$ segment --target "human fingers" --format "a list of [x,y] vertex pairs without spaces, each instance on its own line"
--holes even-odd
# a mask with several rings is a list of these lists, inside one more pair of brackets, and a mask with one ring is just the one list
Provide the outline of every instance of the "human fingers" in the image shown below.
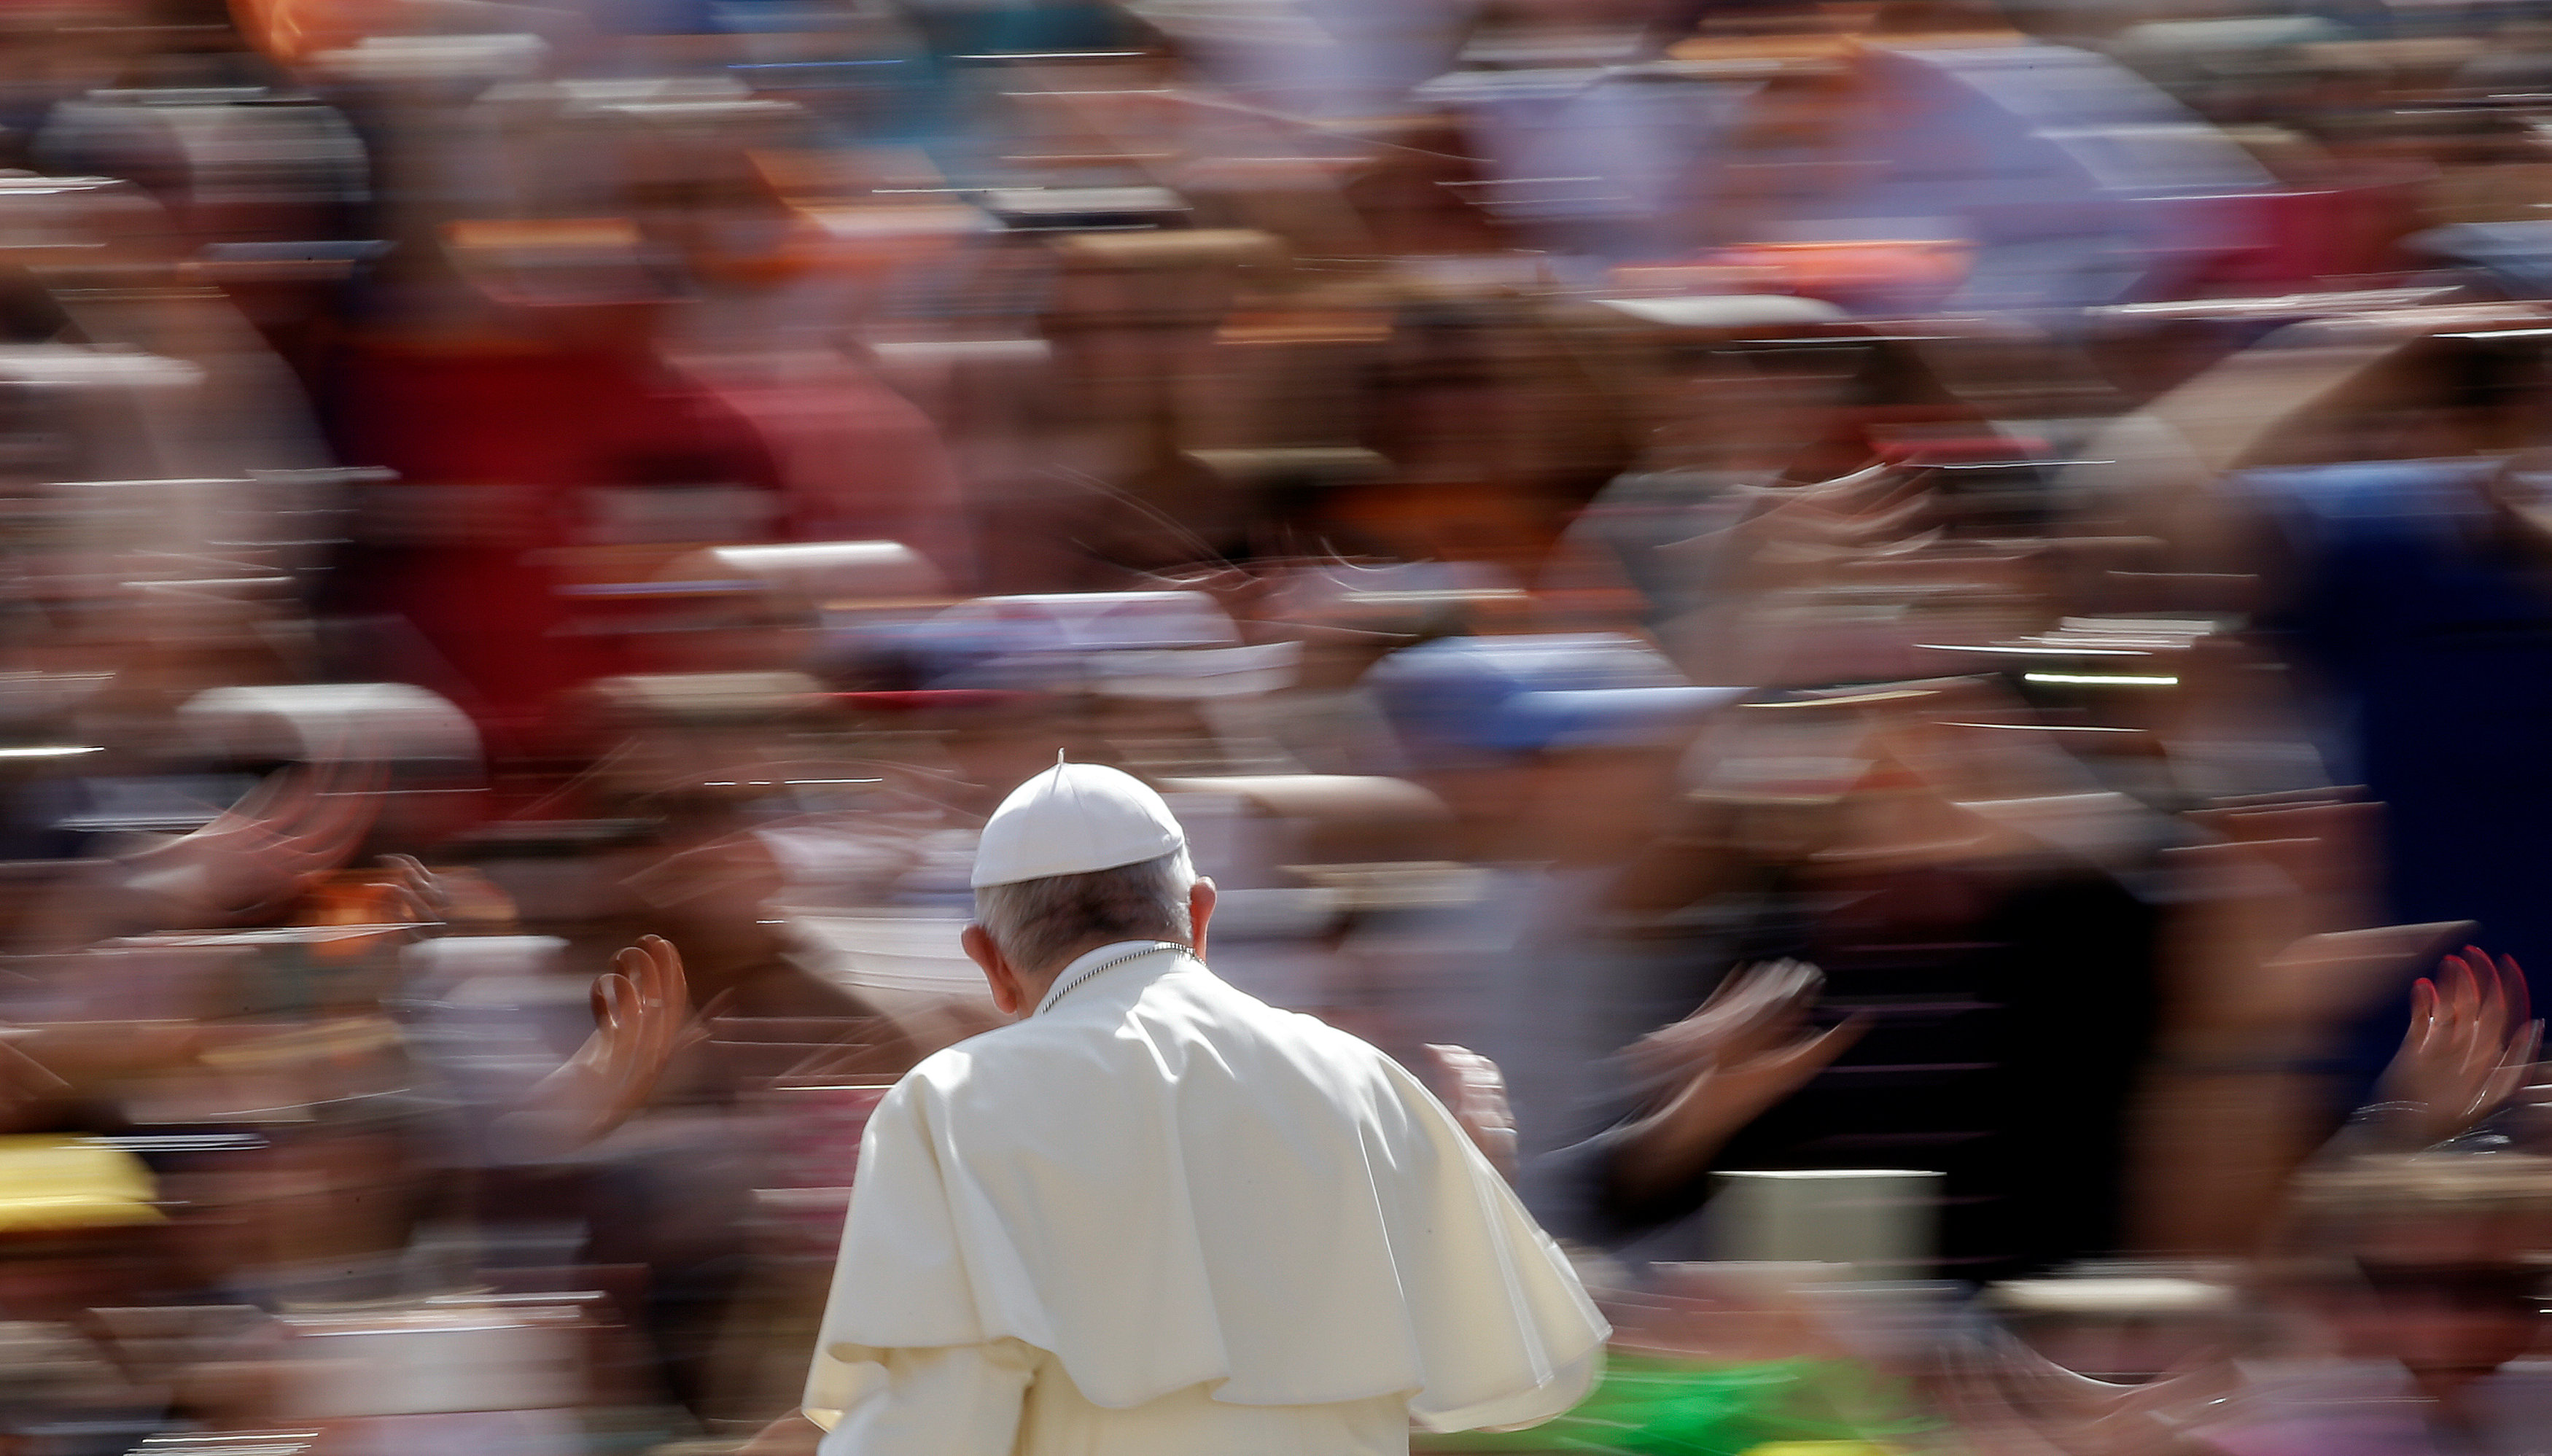
[[1825,985],[1819,969],[1801,962],[1784,962],[1773,975],[1766,976],[1759,994],[1746,1002],[1726,1030],[1725,1039],[1732,1043],[1732,1049],[1765,1047],[1786,1041],[1812,1009]]
[[397,874],[399,884],[409,888],[419,903],[438,917],[448,915],[451,905],[451,893],[443,879],[414,856],[397,853],[381,856],[381,865]]
[[1854,515],[1844,533],[1850,540],[1864,544],[1885,542],[1904,537],[1933,506],[1927,491],[1914,490],[1876,503]]
[[1457,1045],[1430,1044],[1427,1050],[1439,1072],[1451,1100],[1468,1115],[1505,1111],[1502,1076],[1490,1059]]
[[1469,1076],[1471,1069],[1469,1063],[1474,1054],[1456,1044],[1424,1044],[1424,1049],[1432,1065],[1442,1075],[1448,1086],[1457,1086]]
[[1787,1071],[1803,1077],[1824,1069],[1860,1040],[1874,1023],[1874,1018],[1864,1012],[1858,1012],[1824,1031],[1797,1043],[1779,1055]]
[[1785,1028],[1794,1026],[1821,987],[1821,975],[1801,962],[1781,961],[1744,967],[1732,972],[1702,1008],[1683,1020],[1652,1034],[1651,1060],[1661,1057],[1683,1064],[1742,1054],[1778,1042]]
[[1724,1008],[1754,992],[1757,973],[1762,969],[1757,965],[1741,965],[1730,970],[1711,989],[1697,1010],[1680,1024],[1688,1024],[1711,1011]]
[[1902,492],[1906,478],[1883,463],[1847,475],[1797,488],[1788,498],[1802,514],[1821,518],[1828,523],[1844,520],[1885,504]]
[[1758,1024],[1781,996],[1772,980],[1757,967],[1742,967],[1722,979],[1691,1016],[1662,1025],[1626,1048],[1627,1060],[1651,1074],[1677,1074],[1723,1053],[1731,1038],[1746,1038],[1746,1027]]
[[425,901],[415,886],[400,881],[393,881],[376,886],[380,892],[380,909],[386,913],[387,918],[419,928],[429,928],[438,924],[441,918]]
[[641,947],[632,944],[615,953],[612,962],[613,972],[625,981],[631,993],[633,1009],[645,1003],[652,996],[651,984],[656,974],[656,967],[652,957]]
[[1793,959],[1786,958],[1741,966],[1724,979],[1702,1009],[1716,1012],[1731,1020],[1759,1013],[1799,994],[1800,990],[1821,979],[1814,967]]
[[309,770],[296,765],[266,776],[206,826],[206,831],[217,832],[233,831],[248,824],[266,824],[299,813],[305,800],[315,792]]
[[379,810],[379,776],[366,775],[321,797],[292,837],[297,850],[317,867],[330,868],[345,862],[372,827]]
[[1705,1044],[1721,1029],[1749,1014],[1770,992],[1769,966],[1776,963],[1736,967],[1723,977],[1697,1008],[1678,1020],[1652,1030],[1634,1043],[1631,1050],[1634,1055],[1680,1057]]
[[647,1074],[651,1078],[678,1051],[691,1025],[689,994],[680,957],[671,943],[659,936],[643,936],[636,947],[647,963],[649,979],[645,987],[645,1022],[640,1038]]
[[1437,1064],[1453,1081],[1466,1088],[1503,1089],[1503,1074],[1495,1062],[1486,1056],[1459,1045],[1447,1044],[1430,1044],[1427,1048]]
[[1684,1101],[1691,1104],[1685,1112],[1730,1132],[1804,1086],[1860,1039],[1869,1025],[1867,1017],[1855,1017],[1810,1037],[1721,1068],[1695,1079]]
[[340,817],[347,799],[365,797],[377,792],[386,782],[384,767],[369,760],[350,760],[331,758],[316,763],[306,774],[311,789],[302,803],[296,832],[306,834],[333,824]]
[[644,1010],[662,1001],[660,982],[661,969],[643,940],[628,946],[615,953],[612,964],[616,972],[627,979],[633,994],[633,1008]]
[[1817,482],[1805,487],[1809,492],[1849,493],[1888,479],[1897,469],[1892,463],[1881,461],[1843,475]]
[[2524,1024],[2515,1016],[2522,999],[2521,988],[2511,989],[2506,972],[2488,952],[2468,946],[2460,960],[2471,978],[2466,1014],[2457,1027],[2459,1049],[2474,1079],[2477,1093],[2506,1059],[2511,1041],[2526,1035]]
[[2490,967],[2490,982],[2496,981],[2496,969],[2479,950],[2468,947],[2462,954],[2448,958],[2446,977],[2441,986],[2440,1044],[2459,1059],[2468,1063],[2488,1037],[2494,1014],[2488,985],[2479,967]]
[[660,936],[648,935],[639,939],[638,948],[648,961],[651,978],[649,988],[655,1002],[663,1007],[670,1016],[679,1019],[689,1015],[690,998],[680,952],[671,942]]
[[616,970],[597,977],[589,991],[589,1003],[597,1029],[607,1032],[617,1032],[625,1025],[634,994],[627,977]]
[[376,791],[386,782],[386,766],[376,759],[332,752],[314,762],[312,775],[321,795]]
[[2431,1018],[2432,1037],[2440,1044],[2461,1041],[2466,1023],[2471,1019],[2476,993],[2476,982],[2468,962],[2460,955],[2449,955],[2442,962],[2436,984],[2436,1002]]
[[1803,995],[1811,999],[1820,978],[1814,968],[1789,959],[1739,966],[1726,975],[1700,1007],[1683,1019],[1652,1031],[1625,1049],[1626,1060],[1643,1076],[1651,1081],[1684,1076],[1714,1060],[1775,1043],[1782,1026],[1794,1023]]
[[2508,1019],[2509,1004],[2504,978],[2499,966],[2490,954],[2477,947],[2466,947],[2464,960],[2473,979],[2472,1001],[2475,1023],[2487,1032],[2502,1031],[2510,1023]]

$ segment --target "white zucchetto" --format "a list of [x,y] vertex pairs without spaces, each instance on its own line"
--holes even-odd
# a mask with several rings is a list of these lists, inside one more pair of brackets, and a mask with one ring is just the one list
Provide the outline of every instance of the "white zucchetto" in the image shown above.
[[982,832],[970,884],[978,888],[1057,876],[1083,874],[1140,863],[1172,853],[1185,845],[1185,834],[1163,797],[1127,774],[1099,765],[1060,763],[1016,787],[994,812]]

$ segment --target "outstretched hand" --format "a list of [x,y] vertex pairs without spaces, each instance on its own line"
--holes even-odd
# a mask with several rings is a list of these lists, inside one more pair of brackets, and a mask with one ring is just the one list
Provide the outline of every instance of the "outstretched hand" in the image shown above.
[[1693,1015],[1641,1039],[1625,1055],[1651,1084],[1652,1110],[1630,1126],[1615,1168],[1616,1187],[1636,1197],[1678,1186],[1693,1177],[1735,1132],[1807,1083],[1860,1038],[1868,1018],[1858,1015],[1821,1032],[1807,1032],[1807,1017],[1825,984],[1820,970],[1804,963],[1785,960],[1744,969],[1731,976]]
[[1733,1060],[1743,1060],[1788,1040],[1822,988],[1822,972],[1806,963],[1786,959],[1740,968],[1722,980],[1702,1005],[1690,1015],[1648,1034],[1625,1050],[1624,1056],[1646,1089],[1653,1092],[1679,1088],[1693,1076]]
[[379,807],[384,773],[377,765],[332,762],[272,775],[199,830],[152,843],[111,866],[112,880],[96,894],[65,905],[47,938],[65,946],[107,934],[217,927],[256,922],[285,906],[318,877],[342,866],[369,832]]

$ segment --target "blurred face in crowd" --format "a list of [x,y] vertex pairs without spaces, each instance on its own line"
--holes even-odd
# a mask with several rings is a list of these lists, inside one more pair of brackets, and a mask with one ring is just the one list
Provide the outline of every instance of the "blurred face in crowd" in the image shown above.
[[2342,1340],[2354,1354],[2397,1360],[2425,1383],[2452,1386],[2487,1375],[2529,1351],[2543,1334],[2540,1270],[2527,1254],[2527,1213],[2441,1207],[2409,1210],[2379,1216],[2355,1238],[2358,1279],[2334,1299],[2333,1321]]
[[2486,1375],[2532,1349],[2542,1331],[2539,1274],[2524,1266],[2485,1264],[2428,1266],[2363,1263],[2366,1291],[2352,1298],[2342,1325],[2359,1352],[2396,1359],[2418,1376],[2447,1379],[2470,1379]]
[[409,1142],[375,1132],[288,1135],[266,1148],[207,1155],[199,1168],[168,1179],[168,1192],[182,1203],[173,1231],[195,1278],[214,1288],[235,1282],[254,1283],[262,1272],[390,1254],[405,1245],[417,1190]]

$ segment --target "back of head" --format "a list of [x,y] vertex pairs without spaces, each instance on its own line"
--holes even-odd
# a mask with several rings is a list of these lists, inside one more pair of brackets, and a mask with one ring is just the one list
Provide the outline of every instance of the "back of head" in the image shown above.
[[976,894],[978,920],[1012,964],[1034,973],[1056,970],[1084,947],[1129,940],[1193,941],[1189,893],[1197,879],[1184,847],[1148,861],[1087,873],[1060,875],[980,887]]

